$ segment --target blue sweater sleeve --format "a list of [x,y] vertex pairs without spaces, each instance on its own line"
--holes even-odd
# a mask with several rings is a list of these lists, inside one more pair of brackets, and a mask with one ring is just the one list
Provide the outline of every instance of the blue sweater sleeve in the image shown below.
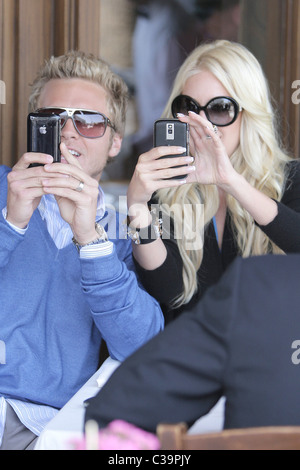
[[11,254],[16,248],[23,239],[25,235],[22,235],[15,231],[5,220],[2,213],[2,210],[0,210],[0,237],[1,241],[0,246],[0,268],[4,267],[8,263]]
[[95,323],[101,332],[102,336],[106,342],[111,357],[121,361],[139,347],[163,329],[164,323],[163,315],[158,302],[145,291],[140,285],[133,269],[132,258],[130,253],[122,262],[119,258],[115,246],[112,254],[103,257],[88,259],[81,259],[82,279],[82,287],[93,316]]
[[[112,222],[108,237],[114,244],[113,252],[108,255],[91,259],[80,259],[74,247],[70,247],[75,252],[66,250],[53,250],[53,259],[57,258],[59,253],[62,258],[57,267],[61,266],[65,262],[72,267],[72,273],[68,271],[68,275],[74,275],[79,282],[80,277],[85,300],[97,328],[106,342],[111,357],[121,361],[136,349],[158,333],[164,326],[164,319],[158,302],[147,293],[140,285],[134,269],[130,240],[124,239],[121,233],[118,233],[119,221],[117,214],[113,214],[112,218],[104,219],[100,223]],[[17,249],[21,247],[26,237],[16,232],[4,219],[1,209],[6,206],[6,178],[9,168],[0,167],[0,269],[7,267],[13,255],[22,256],[22,251],[17,253]],[[27,244],[30,237],[30,244],[25,246],[34,248],[34,243],[39,243],[39,249],[42,255],[52,252],[52,244],[48,244],[46,240],[45,229],[39,225],[39,219],[37,215],[30,223],[32,230],[27,236]],[[78,288],[75,281],[73,289]],[[39,239],[32,239],[33,235]],[[39,260],[35,261],[39,267]],[[76,271],[81,268],[81,273]]]

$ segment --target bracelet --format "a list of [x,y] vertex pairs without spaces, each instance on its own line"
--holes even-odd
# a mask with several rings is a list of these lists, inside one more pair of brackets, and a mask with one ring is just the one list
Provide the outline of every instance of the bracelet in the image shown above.
[[80,244],[73,236],[72,241],[73,243],[76,247],[78,251],[79,253],[80,251],[80,249],[86,246],[88,246],[101,243],[108,240],[108,239],[107,235],[104,229],[100,224],[96,223],[95,224],[95,229],[99,236],[97,239],[85,244]]
[[[152,221],[147,227],[143,228],[135,228],[131,227],[129,223],[128,224],[127,232],[128,236],[135,244],[140,245],[148,244],[153,242],[162,237],[162,219],[157,217]],[[130,221],[127,219],[128,223]]]

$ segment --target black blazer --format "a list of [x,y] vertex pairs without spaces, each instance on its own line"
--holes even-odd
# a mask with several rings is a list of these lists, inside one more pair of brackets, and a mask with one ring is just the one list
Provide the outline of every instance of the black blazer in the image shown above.
[[125,361],[114,373],[96,397],[91,400],[86,412],[86,419],[95,419],[102,428],[114,419],[123,419],[154,433],[159,422],[173,423],[183,421],[191,425],[213,407],[221,396],[226,396],[225,415],[225,428],[232,428],[277,425],[300,425],[300,402],[299,398],[300,382],[300,295],[300,255],[271,255],[236,260],[217,284],[209,289],[197,306],[171,323],[160,333]]

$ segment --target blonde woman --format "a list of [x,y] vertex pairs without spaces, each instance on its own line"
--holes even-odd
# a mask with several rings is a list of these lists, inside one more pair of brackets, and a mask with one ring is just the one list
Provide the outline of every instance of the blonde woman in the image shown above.
[[[147,290],[159,300],[163,306],[167,322],[200,299],[207,287],[215,283],[236,256],[246,257],[258,255],[300,252],[300,170],[298,161],[291,158],[281,147],[277,133],[276,117],[272,105],[268,85],[260,65],[254,56],[241,44],[219,40],[197,47],[187,58],[179,70],[163,117],[176,117],[181,121],[189,124],[190,134],[190,157],[180,156],[182,149],[173,147],[157,147],[140,156],[128,192],[128,203],[134,256],[139,273]],[[149,211],[149,203],[159,207],[162,224]],[[158,158],[170,154],[178,154],[176,158]],[[170,179],[182,175],[188,175],[182,179]],[[162,228],[162,235],[155,228]]]

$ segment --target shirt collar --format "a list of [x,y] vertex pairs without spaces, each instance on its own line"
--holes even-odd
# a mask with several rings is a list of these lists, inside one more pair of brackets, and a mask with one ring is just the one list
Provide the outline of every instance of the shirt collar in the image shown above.
[[[58,205],[54,196],[50,194],[46,195],[44,195],[41,199],[38,209],[43,220],[45,219],[45,216],[46,212],[51,211],[58,213],[59,213],[59,209]],[[96,218],[96,220],[100,220],[104,217],[105,213],[105,195],[101,187],[99,185],[99,191],[97,203]]]

